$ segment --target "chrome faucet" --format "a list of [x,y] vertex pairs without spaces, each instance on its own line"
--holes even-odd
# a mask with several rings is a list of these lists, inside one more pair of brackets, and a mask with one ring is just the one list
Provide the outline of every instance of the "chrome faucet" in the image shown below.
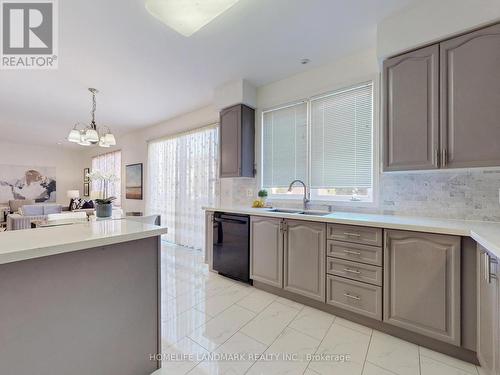
[[304,188],[303,207],[304,210],[306,210],[309,202],[310,202],[310,192],[306,185],[302,180],[296,179],[290,183],[288,190],[288,192],[291,192],[292,190],[293,185],[296,183],[301,183]]

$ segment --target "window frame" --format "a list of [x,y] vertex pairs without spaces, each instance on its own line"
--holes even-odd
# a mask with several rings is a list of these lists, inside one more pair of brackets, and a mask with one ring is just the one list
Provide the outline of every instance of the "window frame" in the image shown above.
[[[264,125],[264,114],[273,111],[290,107],[295,105],[307,103],[307,169],[306,173],[308,181],[304,181],[310,190],[311,200],[312,203],[350,207],[348,206],[365,207],[374,207],[379,205],[378,195],[379,189],[380,159],[380,110],[379,106],[380,100],[380,79],[378,74],[369,76],[364,79],[357,80],[342,84],[321,93],[309,96],[308,97],[288,102],[288,103],[267,108],[261,112],[260,122],[260,177],[259,182],[260,188],[268,190],[268,198],[272,200],[295,201],[301,201],[304,194],[273,194],[270,188],[263,188],[263,168],[264,152],[263,141],[264,133],[263,129]],[[318,99],[368,84],[372,84],[372,184],[371,193],[368,199],[362,199],[358,201],[351,200],[352,196],[343,195],[339,196],[322,196],[317,194],[317,189],[310,189],[311,175],[311,166],[312,162],[311,153],[311,102]]]

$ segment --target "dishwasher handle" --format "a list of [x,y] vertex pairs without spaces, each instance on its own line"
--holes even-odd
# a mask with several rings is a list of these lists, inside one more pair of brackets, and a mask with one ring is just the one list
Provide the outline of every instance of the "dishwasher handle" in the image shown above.
[[245,225],[249,223],[248,222],[243,220],[232,219],[226,218],[214,218],[214,222],[221,223],[232,223]]

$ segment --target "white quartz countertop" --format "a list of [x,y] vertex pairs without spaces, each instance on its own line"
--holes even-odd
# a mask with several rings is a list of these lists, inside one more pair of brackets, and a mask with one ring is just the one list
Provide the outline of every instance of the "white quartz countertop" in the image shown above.
[[2,232],[0,234],[0,264],[8,263],[35,258],[91,248],[125,242],[157,236],[167,233],[167,227],[152,225],[124,219],[125,220],[112,220],[81,223],[70,225]]
[[270,212],[269,208],[222,207],[204,207],[203,209],[207,211],[217,211],[230,213],[282,218],[309,221],[344,224],[384,228],[453,235],[471,237],[498,258],[500,258],[500,222],[490,222],[444,219],[393,215],[371,214],[344,212],[334,212],[324,216],[303,215],[278,212]]

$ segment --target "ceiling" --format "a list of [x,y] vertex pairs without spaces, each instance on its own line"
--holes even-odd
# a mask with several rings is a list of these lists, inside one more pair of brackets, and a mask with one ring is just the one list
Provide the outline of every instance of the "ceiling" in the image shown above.
[[[107,124],[117,135],[154,124],[211,103],[214,88],[226,82],[243,78],[258,86],[268,83],[331,61],[345,55],[375,45],[376,23],[389,14],[408,4],[410,0],[242,0],[233,7],[191,37],[187,38],[175,32],[147,13],[142,0],[74,0],[59,2],[59,69],[49,71],[0,71],[0,140],[52,145],[63,141],[71,127],[77,122],[89,123],[91,99],[87,87],[97,87],[100,91],[97,104],[97,124]],[[312,62],[307,66],[299,64],[302,58],[309,58]]]

